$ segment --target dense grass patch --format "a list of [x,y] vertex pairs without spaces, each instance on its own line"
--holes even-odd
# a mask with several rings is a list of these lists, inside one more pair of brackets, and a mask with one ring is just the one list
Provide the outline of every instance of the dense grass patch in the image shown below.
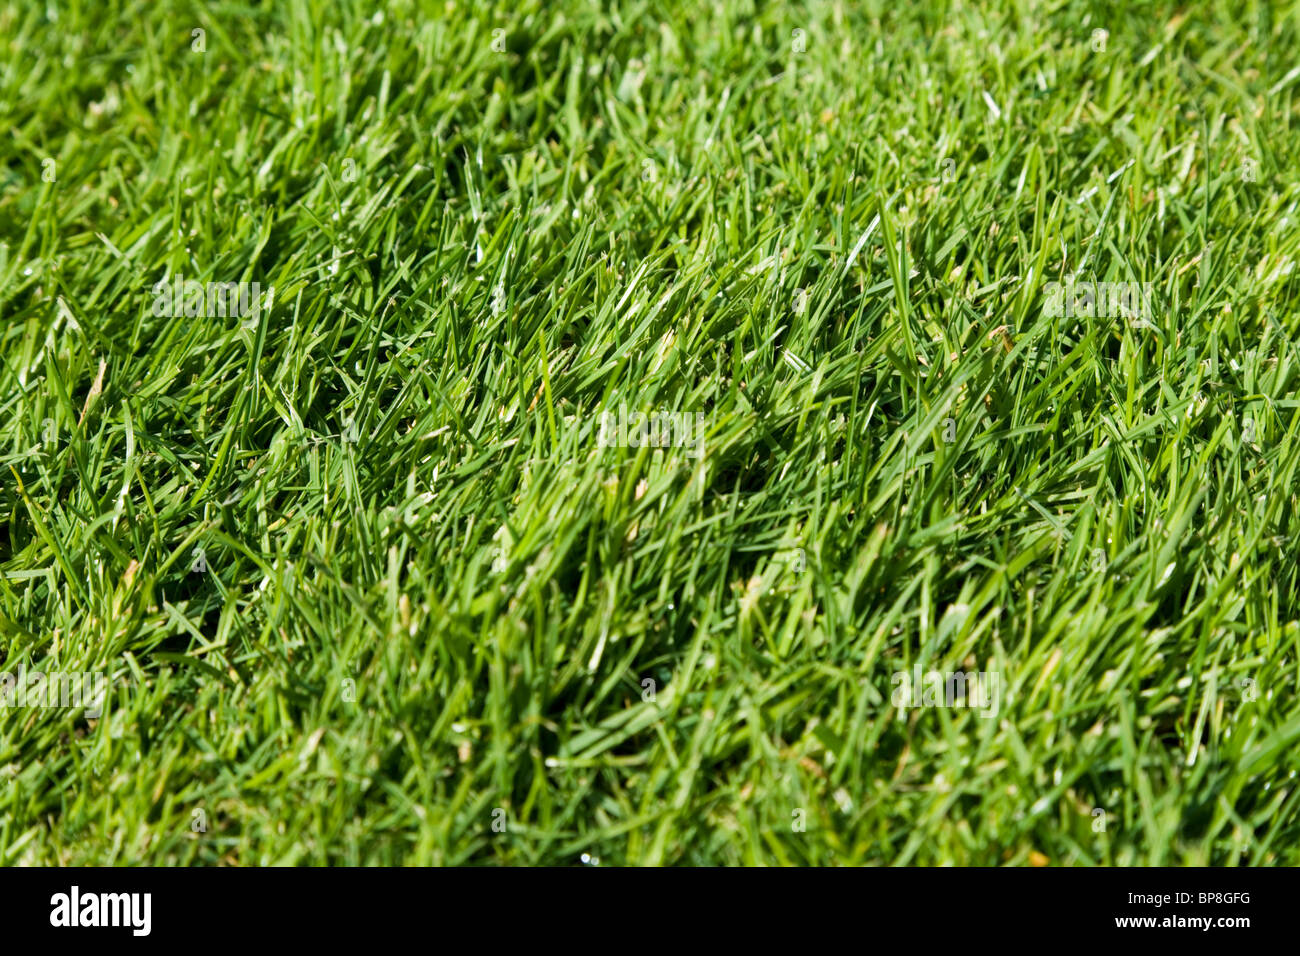
[[[0,7],[0,316],[0,671],[106,674],[104,711],[32,706],[0,709],[0,863],[1299,864],[1300,612],[1297,99],[1300,29],[1294,5],[1042,3],[430,3],[40,2]],[[995,688],[987,707],[899,706],[899,675],[984,673]],[[179,282],[258,284],[256,314],[196,314]],[[1071,281],[1145,290],[1141,316],[1051,296]],[[621,409],[675,426],[667,448],[613,440]]]

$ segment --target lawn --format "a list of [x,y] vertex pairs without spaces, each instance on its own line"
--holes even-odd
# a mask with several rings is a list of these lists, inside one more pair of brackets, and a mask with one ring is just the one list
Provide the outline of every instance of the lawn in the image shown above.
[[1300,865],[1300,353],[1300,174],[1300,9],[1295,4],[1014,2],[462,2],[15,0],[0,12],[0,786],[0,864],[889,865]]

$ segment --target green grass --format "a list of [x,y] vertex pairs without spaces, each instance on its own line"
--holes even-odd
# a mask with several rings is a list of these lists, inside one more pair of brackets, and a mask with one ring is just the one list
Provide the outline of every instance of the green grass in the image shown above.
[[[1297,7],[1248,4],[952,3],[556,2],[371,4],[21,0],[0,5],[0,358],[0,646],[4,671],[104,671],[112,681],[102,717],[49,707],[0,710],[0,864],[423,864],[1300,864],[1300,572],[1300,426]],[[155,282],[176,275],[202,282],[257,282],[275,298],[258,322],[153,315]],[[1116,318],[1050,316],[1044,286],[1069,276],[1152,285],[1150,328]],[[893,675],[914,669],[998,673],[1000,710],[893,707]],[[601,447],[600,413],[628,409],[706,415],[705,449]]]

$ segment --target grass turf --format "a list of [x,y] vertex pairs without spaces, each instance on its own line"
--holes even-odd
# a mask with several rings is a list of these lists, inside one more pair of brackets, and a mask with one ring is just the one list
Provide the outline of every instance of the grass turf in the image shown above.
[[[4,5],[0,156],[0,627],[5,671],[104,672],[110,683],[102,717],[42,706],[0,710],[0,863],[1300,864],[1297,414],[1297,13],[1292,4],[921,3],[405,3],[49,2]],[[169,277],[275,287],[258,320],[155,315],[153,284]],[[894,675],[916,669],[997,673],[999,710],[893,706]],[[1049,313],[1045,288],[1070,276],[1152,286],[1151,322]],[[601,412],[704,413],[703,449],[601,446]]]

